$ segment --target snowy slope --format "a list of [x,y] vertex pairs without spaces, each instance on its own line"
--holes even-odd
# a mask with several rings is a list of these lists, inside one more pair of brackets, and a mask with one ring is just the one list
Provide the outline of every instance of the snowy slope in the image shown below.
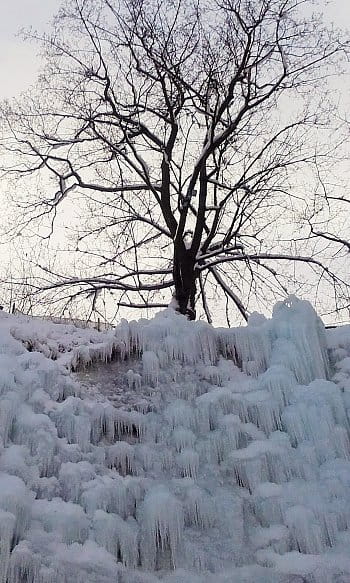
[[[349,459],[350,327],[327,332],[309,304],[292,298],[276,305],[271,321],[255,314],[247,327],[218,331],[201,322],[193,323],[167,309],[151,321],[122,322],[115,330],[103,333],[0,313],[0,583],[156,583],[302,583],[350,582],[350,463]],[[102,363],[74,374],[69,371],[96,361]],[[103,365],[113,356],[118,360]]]

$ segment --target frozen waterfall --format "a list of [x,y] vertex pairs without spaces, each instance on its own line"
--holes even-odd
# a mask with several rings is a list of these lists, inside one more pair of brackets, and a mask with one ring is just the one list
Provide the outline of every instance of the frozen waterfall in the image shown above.
[[[187,583],[330,583],[350,581],[350,454],[349,431],[350,389],[350,327],[327,333],[310,304],[292,297],[276,305],[270,320],[254,314],[246,327],[216,330],[203,322],[191,322],[169,309],[149,321],[123,322],[113,331],[98,333],[0,314],[0,583]],[[68,370],[87,367],[86,373],[72,375]]]

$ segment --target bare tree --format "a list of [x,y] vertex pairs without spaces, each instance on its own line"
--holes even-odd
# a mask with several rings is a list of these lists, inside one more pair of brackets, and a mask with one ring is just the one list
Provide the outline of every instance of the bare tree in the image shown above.
[[117,305],[135,307],[163,305],[162,290],[172,289],[178,311],[194,319],[196,300],[201,297],[203,309],[210,322],[214,302],[223,297],[246,319],[250,296],[286,293],[289,281],[297,282],[294,264],[304,266],[335,287],[346,285],[302,236],[299,243],[290,222],[304,204],[295,177],[298,171],[308,176],[308,168],[333,155],[331,146],[319,143],[317,131],[323,132],[331,112],[326,79],[335,73],[349,46],[336,31],[325,28],[319,15],[307,16],[309,0],[83,0],[68,0],[55,19],[53,33],[47,36],[28,35],[42,43],[47,63],[36,92],[2,108],[4,154],[10,162],[4,174],[21,178],[36,180],[34,194],[14,195],[21,214],[20,230],[34,229],[45,238],[51,237],[61,209],[80,211],[72,245],[79,259],[74,275],[42,265],[36,288],[52,292],[58,300],[90,296],[94,305],[103,291],[114,291]]

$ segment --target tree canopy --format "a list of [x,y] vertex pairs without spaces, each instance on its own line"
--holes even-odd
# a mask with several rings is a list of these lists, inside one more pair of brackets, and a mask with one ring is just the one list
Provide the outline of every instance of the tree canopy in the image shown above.
[[32,290],[43,292],[60,304],[88,297],[95,309],[103,292],[112,293],[115,306],[141,307],[167,305],[171,299],[179,311],[194,319],[197,305],[210,322],[219,305],[225,305],[228,317],[234,307],[244,319],[255,302],[325,282],[332,291],[336,307],[347,294],[347,284],[307,217],[315,210],[314,187],[317,192],[323,170],[334,160],[336,139],[328,139],[342,123],[335,116],[327,82],[330,77],[340,73],[342,60],[348,55],[349,43],[339,32],[322,24],[322,16],[312,13],[309,0],[67,0],[56,17],[52,33],[41,38],[32,31],[27,35],[41,43],[47,61],[35,91],[2,107],[3,147],[7,159],[6,176],[31,186],[15,190],[14,199],[19,209],[15,232],[30,229],[46,240],[51,239],[57,222],[70,227],[69,252],[77,260],[63,260],[59,266],[38,259]]

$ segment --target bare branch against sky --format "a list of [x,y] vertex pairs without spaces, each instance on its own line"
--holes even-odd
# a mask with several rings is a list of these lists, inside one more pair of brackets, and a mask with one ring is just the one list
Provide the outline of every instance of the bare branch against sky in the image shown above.
[[[100,2],[110,12],[104,26],[97,2],[69,1],[56,20],[53,37],[43,34],[62,0],[51,0],[44,6],[40,0],[29,0],[23,5],[17,0],[9,4],[0,27],[2,80],[0,99],[15,97],[33,85],[32,93],[2,104],[3,138],[2,177],[15,179],[8,191],[14,202],[12,236],[40,236],[45,243],[57,234],[56,226],[72,230],[68,204],[91,212],[83,229],[80,216],[74,241],[70,233],[68,252],[81,254],[70,276],[37,260],[44,281],[33,283],[39,290],[69,290],[69,300],[87,296],[95,310],[102,290],[121,294],[118,305],[161,305],[165,297],[158,292],[175,287],[174,297],[180,312],[195,317],[195,303],[201,295],[206,319],[212,320],[205,290],[212,284],[210,300],[215,305],[218,285],[243,318],[248,318],[252,296],[261,296],[269,303],[270,294],[289,293],[290,277],[296,293],[308,286],[317,289],[326,279],[334,292],[333,303],[338,311],[340,292],[347,299],[349,283],[344,281],[343,269],[335,276],[327,261],[340,262],[338,250],[323,264],[324,243],[344,241],[327,235],[324,214],[331,197],[338,196],[328,174],[336,159],[335,151],[347,141],[339,128],[347,128],[349,79],[337,56],[347,54],[348,36],[330,26],[332,21],[343,28],[350,19],[350,9],[340,0],[331,2],[290,0],[290,11],[299,11],[299,22],[288,16],[283,2],[251,0],[257,17],[249,26],[234,3],[224,0],[216,3],[226,18],[217,27],[209,25],[208,12],[192,9],[184,42],[177,12],[168,32],[160,15],[131,11],[132,0],[124,0],[125,15],[130,13],[132,36],[125,18],[119,21],[114,2]],[[41,58],[36,54],[40,45],[46,50],[47,67],[35,84]],[[13,35],[20,27],[31,31],[32,45]],[[341,89],[337,103],[328,100],[327,87]],[[316,276],[316,284],[301,272],[306,264]],[[87,275],[76,275],[88,256]],[[291,275],[283,271],[290,260],[296,265]],[[19,187],[20,178],[30,177],[35,181]],[[200,60],[202,68],[196,77],[190,76]],[[326,28],[320,28],[324,3]],[[123,64],[126,69],[109,62],[110,56]],[[116,29],[109,28],[114,17],[119,22]],[[156,48],[148,43],[148,35],[155,39]],[[196,66],[186,66],[196,54]],[[303,41],[306,37],[310,43],[307,54]],[[197,28],[203,43],[196,43]],[[297,166],[305,169],[297,178]],[[159,14],[166,8],[159,2]],[[120,28],[126,36],[118,39]],[[235,34],[240,42],[230,42]]]
[[[26,89],[34,83],[40,64],[40,59],[38,55],[38,47],[23,41],[19,35],[19,31],[30,26],[43,30],[48,28],[49,23],[56,12],[61,2],[60,0],[2,0],[1,5],[0,36],[0,98],[6,98],[11,97]],[[350,27],[350,2],[346,0],[331,0],[323,10],[330,21],[341,27]],[[315,1],[315,10],[320,5],[324,3]]]

